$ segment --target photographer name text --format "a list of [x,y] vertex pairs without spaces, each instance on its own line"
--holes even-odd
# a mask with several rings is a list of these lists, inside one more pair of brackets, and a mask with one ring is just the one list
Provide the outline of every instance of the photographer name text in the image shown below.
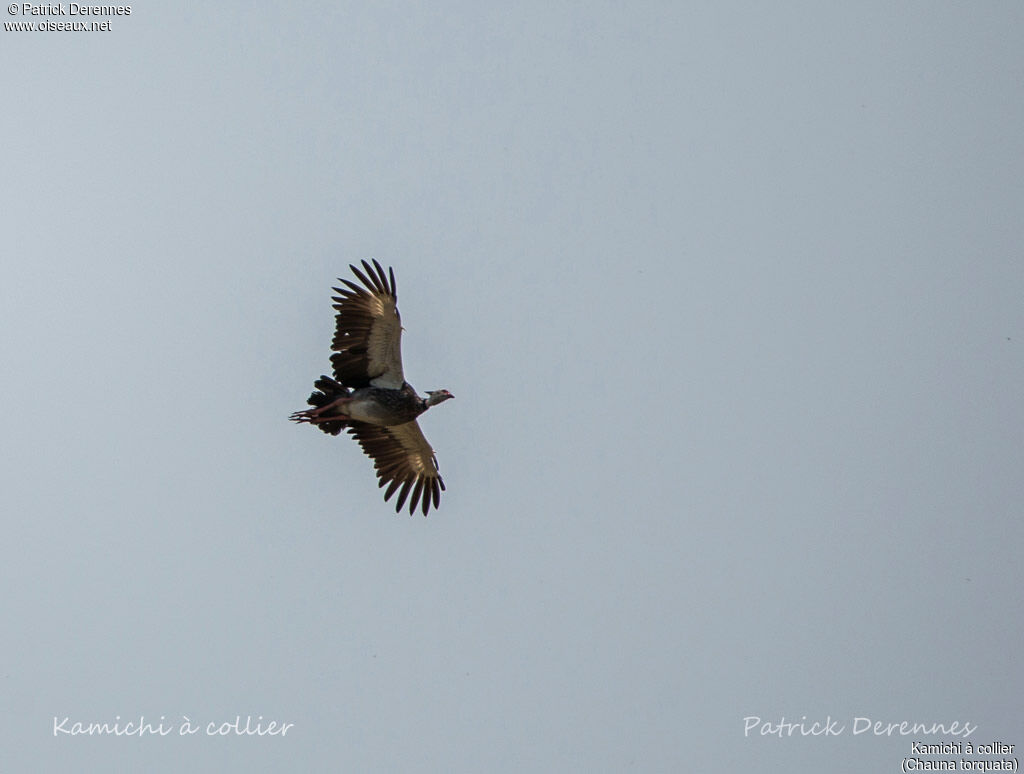
[[83,3],[55,4],[45,4],[39,5],[25,3],[21,4],[10,4],[7,12],[11,15],[34,16],[74,16],[79,15],[124,16],[131,15],[132,9],[130,5],[92,5]]
[[874,720],[866,717],[854,717],[851,723],[843,722],[828,715],[822,720],[808,721],[805,715],[798,721],[787,721],[783,716],[776,722],[756,716],[748,716],[744,718],[744,737],[753,735],[782,737],[805,736],[840,736],[850,729],[853,735],[870,734],[877,736],[910,735],[940,735],[967,738],[977,730],[977,726],[967,722],[953,721],[948,723],[900,721],[891,722]]

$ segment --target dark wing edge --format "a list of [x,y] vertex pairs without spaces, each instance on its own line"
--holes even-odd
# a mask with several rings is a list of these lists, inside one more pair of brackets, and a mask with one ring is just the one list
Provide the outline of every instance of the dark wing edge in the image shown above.
[[428,513],[432,504],[435,509],[439,508],[440,494],[445,488],[433,451],[423,434],[416,420],[404,424],[385,427],[359,422],[352,422],[346,430],[373,460],[380,487],[388,486],[383,499],[387,502],[397,490],[396,513],[400,511],[408,498],[410,516],[419,505],[425,517]]
[[335,378],[347,387],[356,388],[373,385],[399,390],[404,382],[400,348],[401,322],[397,307],[397,291],[393,268],[386,273],[375,258],[372,265],[362,260],[363,271],[351,264],[352,273],[362,282],[364,287],[344,278],[338,278],[343,287],[334,287],[333,306],[337,313],[331,360]]

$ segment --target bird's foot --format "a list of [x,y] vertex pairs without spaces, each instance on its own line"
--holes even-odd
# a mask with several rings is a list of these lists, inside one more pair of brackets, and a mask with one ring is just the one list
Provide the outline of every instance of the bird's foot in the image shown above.
[[335,413],[324,416],[323,413],[330,406],[325,406],[318,408],[295,412],[290,415],[290,420],[299,423],[304,423],[317,424],[332,421],[347,420],[350,418],[347,414]]
[[297,411],[292,413],[289,418],[292,421],[299,423],[312,423],[314,418],[309,410]]
[[329,421],[349,419],[349,416],[341,412],[340,406],[350,401],[350,398],[346,396],[338,399],[328,404],[314,408],[294,412],[289,418],[295,422],[316,424]]

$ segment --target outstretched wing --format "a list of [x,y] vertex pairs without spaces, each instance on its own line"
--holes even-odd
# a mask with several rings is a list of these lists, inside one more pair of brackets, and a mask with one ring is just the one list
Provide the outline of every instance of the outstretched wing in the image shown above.
[[407,498],[409,499],[409,514],[413,514],[422,501],[422,512],[425,517],[433,503],[434,509],[439,506],[440,492],[445,489],[433,450],[422,433],[417,422],[413,421],[399,425],[380,426],[359,422],[351,423],[346,430],[356,439],[365,453],[373,459],[380,487],[388,486],[384,496],[386,502],[397,490],[396,512],[400,512]]
[[331,345],[335,353],[331,357],[335,378],[346,387],[353,388],[372,386],[400,390],[405,382],[401,358],[401,321],[397,306],[397,294],[393,268],[386,273],[375,259],[372,266],[365,259],[362,263],[365,273],[354,266],[349,266],[364,287],[346,279],[338,278],[343,287],[332,288],[338,295],[332,298],[336,311],[336,331]]

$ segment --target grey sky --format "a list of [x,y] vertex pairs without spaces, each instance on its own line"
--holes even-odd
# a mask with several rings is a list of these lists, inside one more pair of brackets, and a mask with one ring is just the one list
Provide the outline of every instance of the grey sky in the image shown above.
[[[973,742],[1022,743],[1021,525],[1024,356],[1024,9],[1017,3],[718,4],[500,3],[191,4],[136,4],[105,33],[1,32],[4,254],[0,299],[3,420],[3,701],[2,771],[897,771],[912,741],[950,742],[950,735],[853,734],[853,720],[974,724]],[[329,363],[331,284],[368,256],[396,269],[407,375],[419,391],[447,387],[457,396],[421,419],[449,488],[429,519],[394,515],[356,444],[288,423]],[[174,727],[168,737],[53,736],[53,721],[110,722],[142,716]],[[295,724],[283,738],[178,736],[184,716],[204,728],[240,715]],[[744,737],[746,716],[772,721],[839,719],[847,730],[833,737]]]

